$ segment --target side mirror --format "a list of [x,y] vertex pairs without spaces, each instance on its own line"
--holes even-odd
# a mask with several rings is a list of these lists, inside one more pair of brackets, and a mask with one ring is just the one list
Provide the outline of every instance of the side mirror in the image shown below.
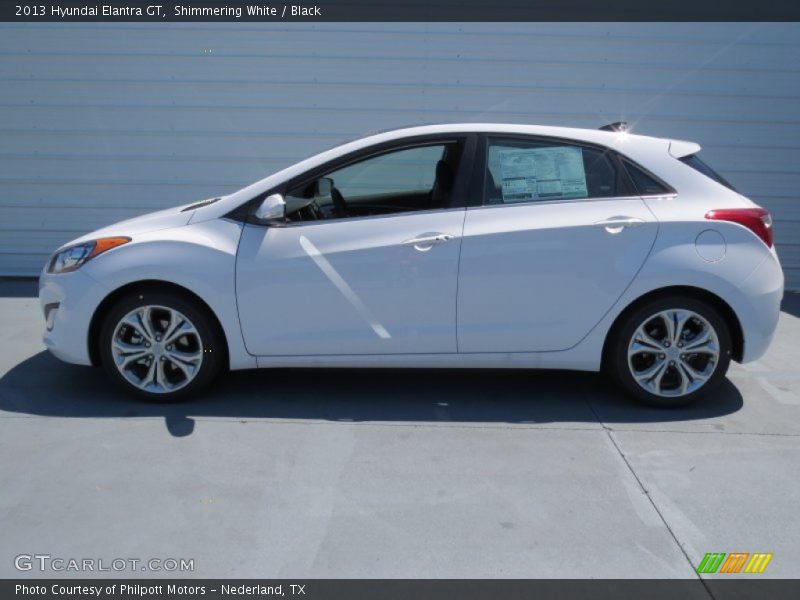
[[286,210],[286,204],[284,198],[281,194],[272,194],[264,199],[255,211],[254,215],[258,220],[267,221],[281,220],[285,218]]

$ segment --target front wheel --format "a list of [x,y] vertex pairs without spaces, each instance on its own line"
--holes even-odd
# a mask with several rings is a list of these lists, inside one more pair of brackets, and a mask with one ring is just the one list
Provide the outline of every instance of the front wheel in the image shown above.
[[215,323],[208,314],[177,294],[157,291],[137,291],[119,301],[108,313],[100,334],[101,359],[106,372],[126,389],[149,401],[168,402],[187,398],[205,388],[221,369],[223,358],[221,336]]
[[729,367],[732,347],[730,333],[724,320],[712,305],[692,298],[670,297],[651,301],[633,311],[622,325],[612,343],[610,360],[612,373],[627,392],[646,404],[664,407],[675,407],[688,405],[714,389],[721,383]]

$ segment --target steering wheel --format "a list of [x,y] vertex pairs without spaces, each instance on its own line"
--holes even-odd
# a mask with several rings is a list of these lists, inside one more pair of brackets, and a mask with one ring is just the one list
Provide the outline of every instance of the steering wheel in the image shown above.
[[332,187],[330,192],[335,214],[340,217],[344,217],[349,216],[349,210],[345,200],[340,191],[336,187]]

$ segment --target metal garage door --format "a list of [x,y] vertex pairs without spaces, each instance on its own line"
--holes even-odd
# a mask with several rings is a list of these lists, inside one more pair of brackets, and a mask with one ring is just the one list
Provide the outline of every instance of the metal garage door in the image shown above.
[[790,288],[800,288],[800,205],[795,198],[800,182],[800,24],[266,24],[5,24],[0,28],[0,274],[35,275],[54,247],[88,230],[147,211],[231,191],[311,153],[371,131],[410,124],[451,121],[503,121],[595,127],[610,121],[627,119],[637,132],[696,140],[704,144],[704,157],[745,193],[771,210],[776,220],[776,238]]

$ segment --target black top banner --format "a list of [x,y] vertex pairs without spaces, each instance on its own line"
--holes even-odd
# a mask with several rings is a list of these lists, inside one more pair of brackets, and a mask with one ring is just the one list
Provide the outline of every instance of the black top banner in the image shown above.
[[626,22],[647,21],[800,21],[800,2],[796,0],[604,0],[325,0],[284,2],[182,0],[176,1],[152,0],[148,2],[117,0],[95,3],[88,1],[27,2],[0,0],[0,21],[11,22],[155,22],[239,21],[256,22],[359,22],[490,22],[583,21]]

